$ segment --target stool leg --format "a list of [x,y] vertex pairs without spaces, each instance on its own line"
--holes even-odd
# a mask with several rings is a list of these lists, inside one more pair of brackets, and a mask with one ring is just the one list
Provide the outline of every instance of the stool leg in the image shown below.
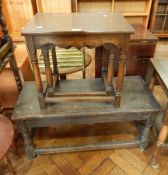
[[22,85],[21,76],[20,76],[16,61],[15,56],[14,55],[10,56],[12,57],[9,63],[10,63],[11,68],[15,77],[16,83],[19,91],[23,90],[22,89]]
[[117,77],[116,82],[116,92],[114,104],[115,107],[118,108],[120,107],[121,93],[121,91],[123,83],[124,72],[126,59],[126,57],[123,53],[123,55],[121,55],[119,65]]
[[158,162],[159,157],[160,153],[160,147],[164,145],[165,142],[168,135],[168,106],[167,108],[163,118],[163,124],[159,134],[158,139],[154,147],[153,156],[152,155],[151,165],[154,169],[158,169],[160,166]]
[[153,92],[156,80],[156,78],[155,74],[154,74],[151,79],[149,85],[149,89]]
[[11,162],[7,154],[6,154],[4,158],[4,160],[8,168],[8,172],[9,171],[11,175],[15,175],[16,174],[13,167]]

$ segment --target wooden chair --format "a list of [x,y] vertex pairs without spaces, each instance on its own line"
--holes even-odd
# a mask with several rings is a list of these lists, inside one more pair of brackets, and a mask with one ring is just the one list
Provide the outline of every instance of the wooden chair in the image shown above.
[[9,119],[1,115],[0,116],[0,160],[4,159],[4,160],[7,165],[9,172],[13,175],[15,174],[15,172],[10,160],[8,156],[7,155],[8,150],[10,147],[12,143],[14,136],[14,130],[13,125]]
[[[82,75],[84,79],[86,75],[86,67],[90,64],[91,60],[91,56],[89,55],[83,50],[82,51],[75,48],[67,49],[59,48],[55,48],[57,61],[58,65],[58,72],[61,79],[66,79],[66,75],[69,74],[80,71],[82,71]],[[41,73],[45,74],[45,69],[44,58],[41,52],[38,57],[39,61],[39,65]],[[53,73],[54,73],[53,65],[52,54],[53,53],[49,52],[49,56],[51,68]]]
[[2,34],[0,40],[0,73],[2,72],[8,63],[9,63],[15,77],[16,82],[18,89],[18,91],[21,91],[22,88],[22,84],[21,77],[20,77],[17,65],[14,53],[14,46],[11,38],[8,34],[8,31],[6,27],[6,23],[5,23],[2,11],[2,1],[0,1],[0,25],[2,29]]
[[[148,76],[151,77],[149,85],[149,88],[153,91],[156,80],[157,80],[162,87],[165,92],[168,98],[168,59],[151,59],[151,64],[148,72]],[[159,133],[157,141],[154,148],[153,155],[151,163],[151,166],[156,169],[159,168],[159,164],[158,161],[160,152],[160,148],[164,146],[168,147],[168,144],[165,143],[166,139],[168,135],[168,104],[164,114],[162,124],[162,126]]]

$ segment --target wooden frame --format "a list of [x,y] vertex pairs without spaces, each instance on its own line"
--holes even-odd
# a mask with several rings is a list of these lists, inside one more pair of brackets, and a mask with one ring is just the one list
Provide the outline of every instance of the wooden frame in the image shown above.
[[[150,68],[147,75],[152,78],[150,78],[149,88],[153,91],[156,80],[161,85],[166,95],[168,96],[168,76],[167,69],[168,63],[167,59],[155,59],[151,60]],[[156,141],[155,145],[151,162],[151,166],[155,169],[157,169],[161,166],[159,164],[159,160],[160,148],[163,147],[168,147],[168,144],[165,143],[166,140],[168,135],[168,104],[167,106],[164,113],[161,129],[160,129],[157,141]]]
[[[16,123],[19,130],[23,137],[25,150],[27,154],[31,159],[35,157],[40,154],[60,153],[90,150],[96,150],[118,148],[132,147],[139,146],[143,151],[148,145],[150,140],[149,135],[150,129],[154,122],[158,112],[160,108],[157,102],[143,80],[138,76],[128,76],[130,77],[125,77],[124,82],[123,96],[121,106],[120,108],[114,108],[108,103],[103,103],[99,102],[93,103],[83,103],[85,104],[75,102],[71,103],[59,103],[51,105],[44,110],[40,109],[38,101],[36,100],[37,92],[35,88],[34,82],[26,82],[22,92],[20,96],[16,107],[12,116],[12,118]],[[140,131],[139,137],[134,139],[122,141],[111,141],[92,143],[93,142],[74,145],[54,145],[51,147],[38,147],[32,143],[33,139],[30,134],[32,129],[40,127],[44,127],[60,125],[78,125],[83,124],[90,125],[98,123],[119,122],[129,122],[131,121],[144,121],[145,125],[143,127]],[[99,84],[99,88],[103,85]],[[63,86],[67,89],[69,87]],[[144,107],[144,103],[146,104]]]
[[[118,13],[105,16],[109,20],[119,21],[120,24],[115,23],[108,26],[106,25],[106,21],[103,21],[104,17],[102,14],[86,14],[71,14],[71,21],[70,25],[73,24],[73,20],[76,22],[75,26],[70,26],[66,29],[67,26],[66,21],[68,21],[69,15],[67,14],[56,14],[58,15],[50,14],[40,14],[35,16],[33,20],[37,22],[36,26],[39,26],[37,18],[41,18],[44,24],[41,23],[42,27],[46,26],[45,22],[48,22],[47,26],[50,32],[50,26],[53,31],[48,33],[47,31],[43,31],[43,34],[36,32],[32,32],[33,26],[26,26],[22,33],[25,37],[28,49],[30,54],[30,58],[32,63],[35,77],[36,86],[39,93],[39,100],[41,108],[45,108],[45,104],[53,102],[68,101],[101,101],[114,102],[114,106],[119,107],[120,105],[121,92],[125,65],[129,42],[130,35],[134,31],[132,27],[128,24],[122,16]],[[102,45],[108,49],[110,54],[109,57],[109,63],[108,67],[104,68],[103,77],[105,88],[102,92],[86,92],[77,93],[75,96],[67,92],[62,93],[62,97],[55,92],[55,84],[57,84],[57,78],[53,77],[59,75],[52,75],[48,53],[49,53],[49,50],[55,49],[55,46],[66,48],[74,47],[79,48],[87,47],[92,48],[98,47]],[[86,32],[72,31],[68,29],[74,27],[74,30],[79,30],[75,28],[76,24],[79,28],[83,28],[81,21],[84,20],[83,22],[86,26],[89,19],[93,19],[98,17],[103,18],[100,25],[105,29],[98,32],[93,32],[96,31],[96,26],[91,25],[91,28],[88,28]],[[47,88],[45,89],[42,84],[36,52],[37,49],[41,49],[43,54],[45,66],[46,75],[47,83]],[[121,54],[119,59],[117,80],[116,81],[115,90],[112,82],[114,69],[112,64],[114,58],[112,55],[113,45],[121,49]],[[65,28],[62,28],[61,31],[56,31],[57,27],[53,27],[53,23],[49,23],[47,19],[52,19],[58,23],[61,27],[65,25]],[[65,23],[64,25],[60,19],[65,19]],[[109,32],[108,27],[113,28],[113,30]],[[55,57],[54,60],[56,60],[56,55],[52,55]],[[68,32],[61,32],[65,30]],[[56,67],[56,63],[53,67]]]

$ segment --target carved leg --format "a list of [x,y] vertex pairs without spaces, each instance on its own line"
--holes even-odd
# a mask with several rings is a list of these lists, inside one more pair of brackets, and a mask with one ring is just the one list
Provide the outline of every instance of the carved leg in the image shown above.
[[147,121],[146,120],[145,126],[142,132],[141,136],[140,140],[141,138],[141,141],[145,142],[140,145],[140,148],[142,151],[148,147],[149,143],[149,137],[150,131],[156,118],[157,114],[151,114],[151,117],[150,115]]
[[7,154],[6,154],[4,158],[5,164],[7,165],[9,173],[12,175],[15,175],[16,174],[13,167],[11,162]]
[[120,107],[121,92],[123,81],[124,75],[124,71],[126,59],[126,56],[125,55],[121,55],[120,61],[119,64],[117,79],[116,86],[116,90],[115,99],[114,103],[115,107]]
[[52,71],[50,65],[49,53],[49,49],[48,45],[44,45],[46,46],[43,46],[41,50],[42,50],[42,53],[44,58],[45,70],[46,74],[47,84],[50,88],[51,87],[53,86],[53,80]]
[[115,55],[111,54],[109,56],[108,68],[107,73],[102,73],[105,86],[106,91],[106,95],[112,96],[110,95],[112,95],[112,91],[113,89],[114,91],[112,82],[114,71],[114,56]]
[[36,155],[33,150],[33,147],[32,142],[29,135],[27,127],[25,125],[24,121],[19,121],[21,122],[17,122],[17,126],[18,126],[20,132],[21,132],[24,142],[25,151],[28,155],[30,159],[33,159]]
[[18,90],[21,91],[22,90],[22,86],[21,77],[19,74],[19,73],[17,65],[15,58],[15,56],[14,55],[10,56],[13,58],[10,59],[10,63],[9,61],[12,70],[15,77],[16,83],[18,87]]
[[145,81],[148,86],[149,86],[150,81],[152,76],[153,76],[154,72],[154,69],[151,63],[149,62],[148,66],[145,77]]
[[151,165],[154,169],[158,169],[160,166],[158,162],[159,157],[160,153],[160,147],[164,145],[165,142],[168,135],[168,106],[164,115],[162,128],[161,129],[159,134],[158,139],[154,147],[153,156],[152,155]]
[[109,59],[108,67],[107,78],[107,82],[108,86],[112,87],[112,82],[114,71],[114,55],[112,54],[110,54]]
[[38,98],[41,110],[42,109],[46,108],[45,107],[45,104],[43,92],[43,87],[41,79],[40,72],[38,64],[38,60],[36,54],[36,50],[34,45],[34,41],[33,41],[32,37],[28,36],[27,38],[26,36],[27,49],[28,47],[29,54],[31,61],[33,69],[34,76],[35,78],[35,82],[38,93]]
[[51,50],[52,57],[53,67],[53,73],[54,77],[53,90],[54,90],[59,80],[59,76],[57,62],[56,49],[54,45]]

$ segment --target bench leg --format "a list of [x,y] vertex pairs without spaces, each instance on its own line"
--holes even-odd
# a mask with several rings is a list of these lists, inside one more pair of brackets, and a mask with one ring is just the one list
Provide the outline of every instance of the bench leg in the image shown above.
[[168,106],[167,108],[163,118],[163,124],[159,134],[158,139],[154,147],[153,155],[152,158],[151,163],[151,167],[155,168],[153,169],[158,169],[160,166],[158,162],[159,157],[160,153],[160,147],[163,146],[164,146],[164,144],[168,135]]
[[157,114],[156,112],[155,114],[151,114],[151,115],[147,121],[146,120],[145,126],[142,132],[141,137],[140,139],[142,139],[140,140],[144,142],[140,145],[140,150],[144,151],[148,146],[149,144],[149,140],[150,142],[149,137],[150,131],[156,118]]
[[27,127],[25,125],[24,121],[19,121],[21,122],[17,122],[17,127],[18,125],[19,130],[22,135],[24,142],[25,151],[29,157],[31,159],[35,158],[36,155],[33,149],[32,141],[29,135]]

